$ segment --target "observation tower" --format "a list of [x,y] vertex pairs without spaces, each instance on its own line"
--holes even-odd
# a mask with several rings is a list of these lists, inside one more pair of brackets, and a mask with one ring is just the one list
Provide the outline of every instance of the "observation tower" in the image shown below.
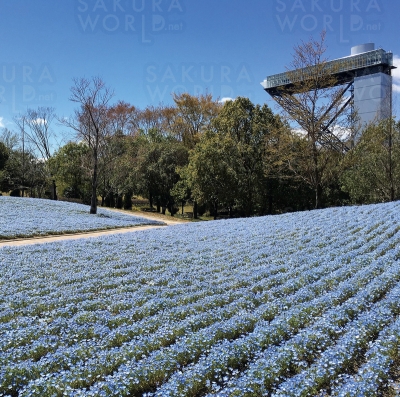
[[[339,116],[348,106],[352,106],[354,111],[356,111],[358,127],[353,138],[355,144],[359,139],[363,129],[370,122],[383,120],[392,116],[392,80],[391,71],[396,68],[393,64],[393,54],[382,49],[376,49],[373,42],[352,47],[350,56],[326,62],[323,67],[327,75],[332,77],[334,84],[329,86],[344,86],[341,98],[345,98],[346,92],[350,92],[350,96],[327,124],[321,127],[321,131],[318,139],[321,144],[330,146],[338,150],[345,151],[350,150],[341,140],[332,133],[331,128]],[[295,76],[303,76],[312,75],[316,67],[312,66],[305,69],[301,69],[268,76],[261,84],[266,92],[276,99],[284,93],[291,95],[300,91],[302,80]],[[331,106],[328,111],[333,109],[337,103]]]

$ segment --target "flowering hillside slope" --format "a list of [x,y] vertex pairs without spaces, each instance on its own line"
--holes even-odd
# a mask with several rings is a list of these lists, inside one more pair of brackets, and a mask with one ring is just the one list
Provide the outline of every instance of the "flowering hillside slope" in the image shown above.
[[0,396],[208,396],[391,396],[397,386],[399,374],[400,318],[400,202],[389,204],[339,208],[259,218],[185,224],[167,228],[77,241],[52,243],[21,248],[2,247],[0,253]]
[[126,227],[149,224],[161,224],[158,222],[149,220],[99,208],[97,215],[89,215],[89,206],[80,204],[58,201],[40,199],[0,196],[0,239],[7,239],[19,237],[28,237],[41,235],[71,233],[93,230],[97,230],[121,227]]

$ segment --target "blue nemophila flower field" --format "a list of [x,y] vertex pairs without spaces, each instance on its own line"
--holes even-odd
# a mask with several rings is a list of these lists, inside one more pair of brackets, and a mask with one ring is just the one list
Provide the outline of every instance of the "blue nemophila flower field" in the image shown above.
[[156,224],[160,222],[150,220],[100,208],[98,208],[98,215],[89,215],[89,206],[73,203],[41,199],[23,198],[0,196],[0,239],[7,239],[19,237],[25,237],[55,234],[73,233],[75,232],[126,227],[148,224]]
[[395,396],[400,370],[400,202],[388,204],[338,208],[268,217],[187,224],[128,234],[46,244],[22,248],[4,247],[0,250],[0,396],[144,396],[149,397],[208,396]]

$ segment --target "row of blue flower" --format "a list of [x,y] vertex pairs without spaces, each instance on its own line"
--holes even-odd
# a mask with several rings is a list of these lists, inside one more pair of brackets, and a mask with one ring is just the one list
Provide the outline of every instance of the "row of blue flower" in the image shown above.
[[400,251],[399,203],[341,208],[271,217],[190,224],[132,234],[22,248],[1,248],[0,256],[0,395],[37,396],[253,396],[262,395],[307,396],[325,392],[340,396],[377,395],[392,385],[394,368],[399,363]]

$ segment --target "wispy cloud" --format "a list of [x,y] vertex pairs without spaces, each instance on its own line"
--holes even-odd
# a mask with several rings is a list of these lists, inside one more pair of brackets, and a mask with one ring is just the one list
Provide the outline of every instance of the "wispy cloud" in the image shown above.
[[396,55],[394,55],[393,59],[393,63],[397,68],[392,71],[393,81],[393,91],[396,92],[400,93],[400,57]]
[[4,128],[5,126],[3,120],[5,119],[2,117],[0,117],[0,128]]

